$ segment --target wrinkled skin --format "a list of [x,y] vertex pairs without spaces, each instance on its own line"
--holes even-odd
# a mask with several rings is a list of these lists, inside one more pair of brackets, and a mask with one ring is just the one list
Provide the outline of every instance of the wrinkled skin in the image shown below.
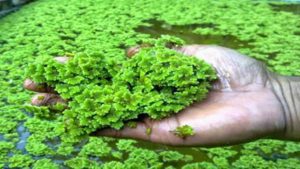
[[[217,46],[195,45],[190,45],[174,49],[191,57],[196,57],[204,60],[215,68],[217,72],[219,80],[214,83],[213,87],[208,96],[204,101],[191,105],[179,113],[167,118],[160,120],[154,120],[146,119],[138,123],[137,128],[132,128],[126,127],[120,131],[116,131],[111,129],[107,129],[97,132],[98,135],[146,140],[153,142],[179,146],[207,146],[228,145],[245,142],[255,139],[267,136],[276,137],[284,133],[285,125],[283,109],[280,103],[271,89],[269,82],[269,77],[267,70],[263,64],[253,59],[238,53],[233,50]],[[62,101],[57,94],[45,93],[40,93],[33,97],[32,102],[35,105],[47,105],[57,101]],[[172,132],[177,126],[188,125],[194,129],[196,135],[183,138],[179,138]],[[29,80],[25,80],[24,87],[28,89],[39,92],[54,92],[49,89],[36,90],[36,84]],[[65,62],[67,58],[58,57],[59,62]],[[45,95],[44,100],[37,100],[39,95]],[[147,136],[146,132],[147,128],[151,128],[151,134]],[[139,51],[136,49],[133,54]]]

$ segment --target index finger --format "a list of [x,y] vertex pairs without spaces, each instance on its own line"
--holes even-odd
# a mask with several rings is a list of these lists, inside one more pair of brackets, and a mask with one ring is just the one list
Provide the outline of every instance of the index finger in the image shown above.
[[[23,84],[24,88],[28,90],[36,92],[49,93],[56,93],[55,90],[51,87],[44,83],[37,83],[33,81],[30,79],[26,79]],[[63,64],[67,62],[70,58],[65,56],[60,56],[53,58],[58,62]]]
[[23,84],[24,88],[28,90],[36,92],[49,93],[56,93],[54,89],[44,83],[37,83],[33,81],[30,79],[26,79]]

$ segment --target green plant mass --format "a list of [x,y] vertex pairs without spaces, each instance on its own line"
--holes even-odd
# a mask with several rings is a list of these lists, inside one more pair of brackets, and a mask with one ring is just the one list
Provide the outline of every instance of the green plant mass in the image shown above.
[[[300,165],[300,148],[299,143],[267,139],[225,148],[177,148],[131,140],[119,140],[110,138],[90,136],[86,134],[106,126],[121,127],[142,113],[156,119],[162,118],[178,111],[191,103],[204,97],[207,91],[207,84],[211,79],[201,75],[211,75],[210,69],[201,61],[184,57],[164,47],[163,43],[174,40],[173,36],[183,40],[187,43],[214,44],[232,48],[266,63],[269,69],[285,75],[300,75],[300,48],[299,31],[300,23],[299,12],[288,11],[286,7],[300,6],[293,4],[246,0],[242,1],[226,0],[213,1],[201,0],[178,0],[174,1],[160,0],[156,1],[150,0],[87,0],[83,1],[73,0],[39,0],[26,5],[22,9],[0,19],[0,155],[0,168],[162,168],[282,168],[297,169]],[[22,83],[28,75],[38,82],[46,82],[57,90],[68,102],[68,108],[61,113],[66,105],[57,105],[50,109],[46,107],[36,107],[28,104],[33,93],[23,89]],[[144,49],[129,60],[125,55],[125,49],[141,43],[156,44]],[[61,64],[52,59],[56,56],[67,56],[71,59],[65,64]],[[200,73],[196,71],[204,69],[205,73]],[[179,62],[184,63],[174,68]],[[25,74],[25,69],[32,73]],[[163,33],[173,37],[162,36]],[[203,86],[195,89],[195,85]],[[200,76],[190,75],[194,73]],[[188,98],[187,93],[192,94]],[[178,96],[175,100],[172,96]]]
[[37,61],[30,65],[27,72],[28,77],[33,80],[40,83],[46,83],[55,89],[64,99],[69,101],[68,108],[63,112],[66,128],[77,133],[83,132],[88,134],[104,127],[112,127],[118,129],[124,126],[124,121],[135,119],[142,114],[146,114],[153,119],[161,119],[179,111],[196,101],[201,101],[206,95],[212,81],[216,79],[215,73],[212,67],[199,59],[185,56],[165,47],[170,42],[175,43],[176,39],[166,36],[154,42],[154,47],[150,47],[143,49],[132,58],[125,58],[121,61],[104,54],[86,54],[84,53],[73,56],[66,64],[59,63],[48,57],[37,58]]
[[182,125],[184,126],[178,126],[174,131],[170,131],[177,136],[182,138],[186,138],[186,137],[195,135],[194,130],[191,126],[187,125]]

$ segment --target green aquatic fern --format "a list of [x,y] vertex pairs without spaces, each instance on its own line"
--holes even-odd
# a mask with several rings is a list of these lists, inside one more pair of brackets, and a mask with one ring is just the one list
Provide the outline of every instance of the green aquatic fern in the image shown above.
[[181,161],[189,162],[193,160],[193,157],[191,156],[187,156],[180,153],[176,151],[164,151],[160,153],[159,154],[164,162],[168,162]]
[[[51,61],[47,62],[43,57],[28,68],[27,75],[33,80],[47,84],[53,87],[64,99],[69,100],[68,109],[63,112],[65,121],[67,122],[66,128],[71,132],[77,130],[76,136],[86,133],[90,133],[104,127],[112,127],[118,129],[124,126],[124,121],[135,119],[141,114],[146,114],[154,119],[160,119],[178,112],[194,102],[204,99],[207,93],[211,83],[216,77],[214,70],[206,63],[193,57],[187,57],[172,50],[165,47],[168,43],[172,43],[173,47],[177,43],[177,39],[169,36],[165,36],[160,39],[148,42],[154,46],[143,49],[132,58],[126,59],[122,62],[118,61],[113,62],[104,55],[98,54],[79,54],[72,57],[68,62],[64,64]],[[44,81],[40,81],[42,76],[45,77]],[[44,69],[40,70],[42,66]]]
[[202,100],[206,95],[211,81],[215,80],[214,70],[204,62],[192,57],[186,57],[172,50],[156,47],[158,48],[146,48],[142,50],[131,59],[124,64],[119,75],[113,81],[118,85],[125,86],[138,96],[134,98],[127,98],[131,100],[123,100],[124,103],[140,104],[140,106],[145,108],[140,110],[147,113],[151,118],[158,119],[168,116],[172,113],[175,113],[181,110],[195,101]]
[[[172,164],[166,163],[159,156],[159,161],[164,163],[161,168],[211,169],[220,168],[283,168],[298,169],[300,164],[299,155],[300,150],[299,143],[293,142],[268,140],[262,140],[227,148],[236,152],[228,152],[226,148],[213,149],[209,151],[197,148],[177,148],[137,141],[131,144],[122,142],[105,140],[111,148],[123,153],[122,160],[113,157],[93,158],[78,157],[79,150],[87,143],[83,142],[80,148],[73,145],[88,137],[74,137],[74,135],[81,135],[86,132],[78,130],[77,126],[65,128],[65,125],[78,123],[72,122],[75,112],[69,112],[70,118],[61,118],[62,114],[58,111],[24,108],[23,103],[28,103],[33,93],[23,89],[24,71],[31,64],[43,58],[47,61],[34,73],[40,82],[49,80],[56,89],[62,92],[63,98],[71,98],[86,89],[77,84],[85,84],[80,73],[66,74],[75,78],[66,78],[65,82],[59,84],[55,76],[57,72],[50,73],[52,69],[56,69],[54,61],[51,68],[46,66],[56,56],[67,56],[73,59],[81,53],[101,57],[105,56],[109,68],[115,67],[107,73],[105,82],[110,81],[109,75],[115,76],[121,68],[119,63],[126,60],[125,49],[138,44],[153,44],[153,37],[157,38],[162,34],[174,35],[186,40],[187,44],[215,44],[235,49],[251,57],[261,60],[271,69],[279,73],[289,75],[300,75],[300,48],[299,31],[300,21],[297,3],[290,5],[286,4],[280,5],[269,4],[270,1],[252,1],[220,0],[216,1],[198,0],[157,1],[149,0],[118,0],[114,1],[92,0],[79,1],[75,0],[38,0],[25,6],[12,14],[0,19],[0,115],[1,119],[0,128],[0,168],[9,168],[9,158],[17,154],[29,154],[34,160],[49,159],[61,168],[105,168],[122,169],[130,166],[130,161],[143,161],[137,156],[145,156],[137,153],[129,157],[128,153],[138,147],[142,149],[153,150],[149,157],[154,151],[157,155],[162,151],[174,150],[184,154],[189,154],[195,156],[193,162],[173,161]],[[88,57],[77,64],[82,64],[82,68],[74,66],[69,68],[75,71],[81,70],[87,72],[84,62],[92,58]],[[139,165],[138,168],[159,168],[155,163],[145,163],[149,165]],[[108,106],[104,106],[100,113],[107,112]],[[122,123],[114,123],[115,127],[121,127]],[[152,22],[157,20],[162,24],[156,25]],[[125,167],[125,161],[129,158],[133,158],[138,160],[128,160]],[[168,43],[166,47],[171,47],[174,43]],[[90,102],[86,101],[85,106],[89,107]],[[230,162],[230,167],[226,166],[226,161]],[[26,138],[29,133],[35,136]],[[39,162],[48,164],[48,160]],[[35,168],[33,162],[29,168]],[[82,119],[82,123],[86,123],[86,119]],[[78,106],[75,101],[72,106]],[[67,128],[69,134],[64,134]],[[47,165],[42,168],[51,168]],[[47,67],[47,71],[41,71]],[[110,121],[115,117],[109,117]]]
[[212,163],[206,162],[195,162],[197,163],[192,163],[184,165],[182,168],[183,169],[218,169],[218,167]]
[[10,162],[9,167],[12,168],[29,168],[30,166],[34,161],[30,155],[22,155],[18,154],[13,156],[9,159],[9,164]]
[[137,148],[135,149],[129,153],[129,157],[128,159],[124,161],[124,168],[138,168],[145,169],[149,168],[156,169],[162,169],[163,164],[159,159],[159,155],[155,152],[154,151],[140,148]]
[[96,162],[85,157],[76,157],[65,161],[64,164],[70,168],[73,169],[91,168],[100,169],[100,164]]
[[8,133],[16,128],[17,124],[18,123],[12,120],[8,120],[7,118],[0,117],[0,134],[3,134]]
[[110,155],[111,151],[111,146],[110,148],[106,142],[105,142],[100,138],[94,137],[90,137],[89,140],[89,142],[83,146],[79,154],[81,156],[91,156],[102,157]]
[[179,126],[175,129],[176,130],[170,131],[177,136],[182,138],[186,138],[186,137],[195,135],[194,129],[192,127],[188,125],[184,125],[183,126]]
[[127,126],[131,128],[136,128],[137,126],[137,122],[133,121],[130,121],[126,123],[126,127]]
[[36,161],[34,164],[32,168],[35,169],[59,169],[59,165],[54,163],[54,162],[49,159],[48,159],[44,158],[46,159],[41,159]]
[[123,163],[116,161],[111,161],[107,163],[106,163],[101,167],[104,169],[125,169],[125,167]]
[[134,151],[132,150],[136,149],[135,144],[138,142],[134,140],[126,140],[120,139],[116,144],[118,150],[127,152]]

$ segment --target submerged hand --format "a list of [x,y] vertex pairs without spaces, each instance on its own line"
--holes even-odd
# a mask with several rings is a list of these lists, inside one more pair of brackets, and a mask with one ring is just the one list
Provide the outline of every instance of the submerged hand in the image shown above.
[[[279,101],[273,92],[270,85],[268,72],[264,65],[253,59],[240,54],[230,49],[214,46],[189,45],[176,49],[177,51],[187,55],[191,55],[204,60],[215,68],[218,74],[219,80],[213,84],[213,88],[206,99],[201,102],[193,104],[179,113],[167,118],[160,120],[154,120],[146,119],[138,123],[136,128],[126,127],[119,131],[108,129],[100,131],[97,134],[108,136],[141,139],[159,143],[175,145],[197,145],[204,146],[233,144],[247,141],[265,136],[284,132],[285,125],[283,109]],[[59,96],[50,89],[39,87],[32,81],[26,80],[24,85],[27,89],[39,92],[47,92],[38,94],[34,96],[32,102],[36,105],[48,105],[58,101],[62,101]],[[175,135],[173,131],[179,126],[188,125],[194,129],[196,135],[187,137],[183,139]],[[145,132],[150,128],[151,134]],[[45,99],[37,99],[42,95]]]

